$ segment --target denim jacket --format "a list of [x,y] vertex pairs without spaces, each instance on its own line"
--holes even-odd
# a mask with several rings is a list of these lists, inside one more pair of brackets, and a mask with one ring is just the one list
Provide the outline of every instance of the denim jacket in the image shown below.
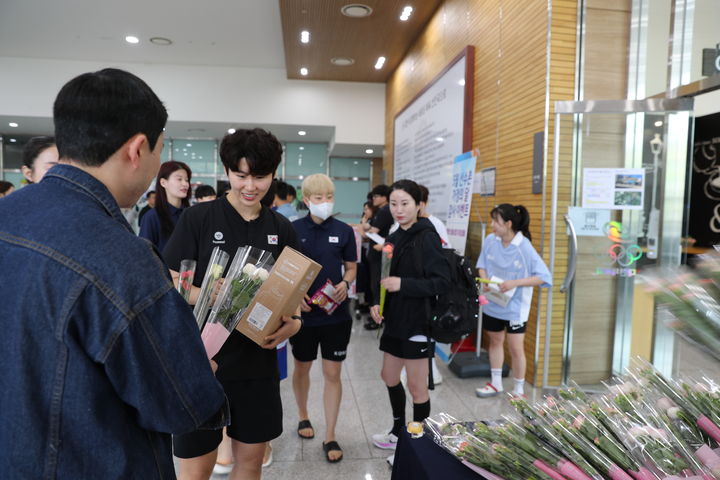
[[217,428],[227,423],[227,405],[223,390],[211,370],[190,308],[173,288],[167,269],[148,242],[135,236],[107,188],[92,176],[70,165],[54,166],[39,184],[28,186],[0,201],[0,476],[4,479],[175,479],[169,434],[189,432],[199,428]]

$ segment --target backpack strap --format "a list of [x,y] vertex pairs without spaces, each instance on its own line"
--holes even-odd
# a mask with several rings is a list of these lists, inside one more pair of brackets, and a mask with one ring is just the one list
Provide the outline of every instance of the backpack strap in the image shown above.
[[[431,350],[432,344],[432,339],[430,335],[430,318],[431,314],[430,301],[428,297],[424,297],[424,303],[426,322],[426,337],[427,341],[428,363],[429,368],[428,375],[428,390],[434,390],[435,388],[432,365],[433,351]],[[422,273],[424,274],[422,251],[422,247],[426,233],[426,231],[421,231],[412,242],[415,243],[414,254],[416,264],[420,266]]]

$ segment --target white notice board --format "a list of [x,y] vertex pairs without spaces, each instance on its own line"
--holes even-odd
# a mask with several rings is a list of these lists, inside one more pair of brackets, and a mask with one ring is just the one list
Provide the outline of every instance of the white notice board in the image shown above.
[[466,125],[470,130],[472,122],[465,108],[466,102],[472,102],[472,80],[474,51],[473,47],[467,47],[464,52],[427,86],[410,104],[394,118],[394,180],[408,178],[426,186],[430,193],[428,211],[433,215],[446,222],[452,184],[453,164],[455,157],[470,149],[470,145],[463,145]]

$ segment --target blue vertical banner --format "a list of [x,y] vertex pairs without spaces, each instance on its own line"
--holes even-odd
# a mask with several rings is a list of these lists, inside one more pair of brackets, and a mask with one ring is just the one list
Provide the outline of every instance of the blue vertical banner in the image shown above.
[[456,157],[453,162],[452,179],[450,197],[448,205],[446,225],[450,243],[460,255],[464,255],[467,237],[471,206],[473,185],[473,180],[475,172],[477,157],[473,156],[473,152],[466,152]]

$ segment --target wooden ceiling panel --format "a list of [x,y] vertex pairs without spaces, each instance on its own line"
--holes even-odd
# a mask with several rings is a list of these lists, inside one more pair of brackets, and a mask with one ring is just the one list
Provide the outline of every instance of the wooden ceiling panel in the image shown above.
[[[293,79],[375,82],[385,82],[443,0],[279,0],[281,16],[287,77]],[[350,18],[341,13],[342,7],[350,4],[363,4],[373,9],[371,15],[363,18]],[[344,67],[333,65],[330,60],[335,57],[346,57],[354,59],[354,64]],[[401,21],[399,17],[405,6],[412,6],[413,13],[407,21]],[[310,32],[310,44],[300,43],[300,33],[303,29]],[[379,56],[387,57],[383,69],[376,70],[374,66]],[[310,73],[306,76],[300,75],[300,67],[306,67]]]

